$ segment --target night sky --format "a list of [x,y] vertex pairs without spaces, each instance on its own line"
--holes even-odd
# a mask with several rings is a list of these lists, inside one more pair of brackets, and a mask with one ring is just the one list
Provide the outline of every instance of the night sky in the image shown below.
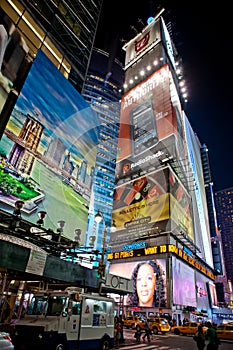
[[210,165],[215,191],[233,187],[233,157],[232,153],[233,129],[233,66],[232,62],[233,50],[232,21],[229,5],[225,0],[220,3],[207,2],[212,6],[207,6],[205,1],[198,1],[179,4],[173,1],[148,1],[122,0],[114,1],[104,0],[102,11],[96,38],[95,46],[111,53],[124,63],[124,52],[121,47],[136,35],[135,29],[140,33],[143,27],[142,22],[145,27],[147,18],[156,15],[162,7],[166,8],[163,17],[166,23],[171,22],[172,26],[172,38],[178,52],[182,59],[185,80],[189,95],[187,104],[184,109],[189,120],[201,143],[207,145],[209,152]]

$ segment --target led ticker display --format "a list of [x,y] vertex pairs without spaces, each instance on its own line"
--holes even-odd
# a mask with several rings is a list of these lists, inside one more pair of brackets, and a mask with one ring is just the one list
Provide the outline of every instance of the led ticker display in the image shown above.
[[124,250],[116,252],[110,253],[107,255],[107,259],[111,261],[112,260],[118,260],[131,258],[148,256],[153,255],[165,254],[169,253],[173,254],[177,256],[184,261],[213,280],[215,280],[214,274],[198,261],[194,258],[185,253],[184,250],[179,248],[174,245],[170,244],[166,244],[164,245],[154,246],[136,249],[134,250],[128,250],[126,251]]

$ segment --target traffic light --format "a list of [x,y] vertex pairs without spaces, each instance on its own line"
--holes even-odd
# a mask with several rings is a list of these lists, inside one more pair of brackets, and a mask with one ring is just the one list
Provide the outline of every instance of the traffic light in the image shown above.
[[104,276],[105,274],[105,265],[103,263],[99,263],[97,275],[96,274],[97,278],[100,278]]

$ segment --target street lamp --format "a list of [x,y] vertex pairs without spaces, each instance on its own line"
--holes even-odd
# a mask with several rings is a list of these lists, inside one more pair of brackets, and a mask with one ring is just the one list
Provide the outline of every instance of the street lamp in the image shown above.
[[[104,221],[104,227],[102,239],[102,248],[101,259],[99,263],[98,270],[98,275],[102,278],[105,274],[105,265],[104,260],[106,248],[106,242],[107,228]],[[104,220],[102,215],[98,209],[97,215],[96,213],[95,217],[95,221],[98,223],[99,223]]]
[[[102,248],[101,259],[99,263],[98,271],[98,275],[102,278],[105,274],[105,269],[106,267],[104,259],[105,258],[106,246],[107,228],[107,227],[102,214],[101,214],[99,210],[98,210],[96,215],[95,216],[95,220],[97,223],[104,222],[104,226],[102,240]],[[110,229],[112,232],[116,231],[116,226],[114,220],[113,223]]]
[[60,242],[62,234],[64,231],[65,221],[63,220],[59,220],[57,223],[58,229],[57,227],[58,239],[57,241]]
[[17,200],[15,203],[15,208],[13,212],[13,215],[17,217],[21,218],[21,209],[23,208],[24,202],[20,200]]
[[46,216],[48,214],[44,211],[39,211],[37,214],[39,218],[39,220],[37,222],[38,225],[40,226],[44,225],[44,219]]

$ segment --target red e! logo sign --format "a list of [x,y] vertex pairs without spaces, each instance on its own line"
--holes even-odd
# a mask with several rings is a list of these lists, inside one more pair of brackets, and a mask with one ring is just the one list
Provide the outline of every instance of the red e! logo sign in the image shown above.
[[150,32],[146,33],[140,40],[136,41],[135,42],[135,50],[137,54],[140,51],[148,44],[150,36]]

